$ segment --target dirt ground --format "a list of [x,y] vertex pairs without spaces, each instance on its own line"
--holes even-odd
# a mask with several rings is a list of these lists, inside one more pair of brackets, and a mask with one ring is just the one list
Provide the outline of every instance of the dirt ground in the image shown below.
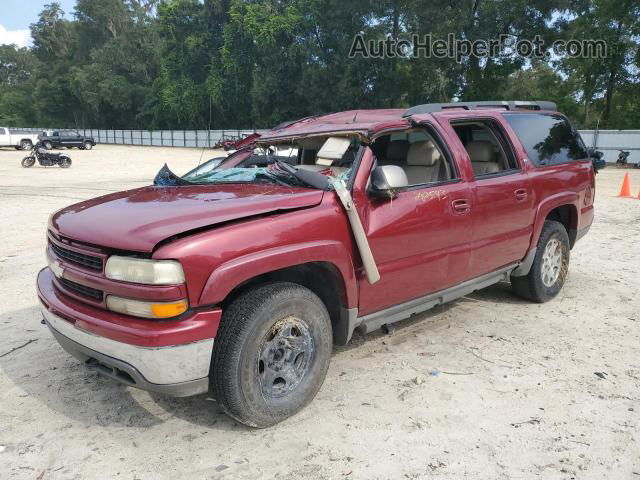
[[[207,479],[267,479],[271,478],[358,479],[440,478],[445,479],[640,479],[640,200],[616,198],[624,172],[610,167],[597,176],[596,220],[589,235],[573,249],[568,283],[557,299],[541,306],[512,297],[507,284],[496,285],[400,324],[393,336],[380,333],[355,338],[348,347],[336,348],[326,382],[313,403],[287,422],[265,430],[251,430],[226,417],[207,395],[179,400],[121,386],[92,372],[64,352],[41,323],[34,284],[37,271],[44,266],[45,230],[49,214],[63,206],[106,193],[148,184],[165,161],[181,174],[197,164],[201,150],[98,145],[93,151],[72,150],[73,168],[20,168],[21,152],[0,149],[0,283],[0,479],[180,478]],[[630,171],[634,194],[640,192],[640,170]],[[217,155],[206,150],[203,160]]]

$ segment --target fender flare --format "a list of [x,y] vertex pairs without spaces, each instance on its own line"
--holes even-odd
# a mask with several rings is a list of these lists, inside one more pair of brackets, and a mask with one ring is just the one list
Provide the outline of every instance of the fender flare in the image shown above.
[[338,241],[332,240],[307,242],[290,245],[275,247],[237,257],[218,266],[210,275],[200,296],[199,304],[203,305],[220,303],[240,284],[260,275],[285,268],[312,262],[325,262],[333,265],[341,275],[345,289],[346,308],[357,307],[357,297],[358,291],[356,278],[351,256],[345,245]]
[[579,209],[577,205],[579,199],[577,192],[562,192],[546,198],[540,203],[537,209],[530,248],[535,248],[543,227],[544,222],[549,213],[556,208],[566,205],[570,205],[573,211],[571,228],[576,228],[579,223]]
[[563,192],[546,198],[539,204],[536,211],[530,244],[526,255],[520,264],[513,272],[513,276],[523,276],[528,274],[534,260],[538,241],[545,221],[550,212],[559,206],[569,205],[573,208],[572,223],[571,228],[575,228],[574,221],[577,226],[578,220],[579,210],[576,205],[578,201],[578,195],[574,192]]

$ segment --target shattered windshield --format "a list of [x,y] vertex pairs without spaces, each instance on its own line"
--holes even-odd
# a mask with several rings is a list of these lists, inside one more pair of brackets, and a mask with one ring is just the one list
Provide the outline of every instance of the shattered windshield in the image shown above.
[[269,167],[236,167],[220,170],[215,170],[195,176],[189,177],[189,182],[200,184],[223,183],[248,183],[265,182],[289,186],[301,184],[292,176],[284,171]]
[[239,183],[272,183],[287,186],[301,186],[304,184],[290,174],[284,171],[279,171],[269,167],[235,168],[230,168],[222,170],[213,170],[197,175],[193,175],[181,177],[172,172],[165,164],[155,177],[153,185],[163,186],[201,185],[208,184]]
[[360,149],[361,141],[356,135],[351,134],[333,135],[325,134],[271,142],[257,142],[252,149],[229,157],[219,163],[213,164],[206,163],[192,170],[182,177],[176,175],[165,165],[156,177],[154,184],[166,186],[235,183],[269,183],[287,186],[311,186],[318,189],[329,180],[338,179],[348,183],[353,171],[353,165]]

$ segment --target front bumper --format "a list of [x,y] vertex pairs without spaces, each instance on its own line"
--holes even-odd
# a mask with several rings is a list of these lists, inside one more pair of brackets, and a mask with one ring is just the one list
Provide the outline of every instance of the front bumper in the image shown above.
[[[45,269],[38,275],[38,292],[42,305],[42,313],[47,324],[56,339],[65,350],[89,366],[117,381],[134,387],[175,396],[188,396],[206,392],[209,384],[208,377],[214,341],[213,336],[182,343],[180,339],[184,338],[184,326],[177,336],[175,330],[184,324],[196,323],[199,332],[216,331],[221,311],[200,312],[184,320],[158,322],[147,320],[142,323],[149,325],[149,338],[143,338],[144,330],[137,328],[135,337],[124,337],[120,331],[122,316],[87,306],[68,298],[54,287],[52,274],[49,269]],[[202,329],[201,322],[212,323],[211,329]],[[132,319],[131,324],[140,326],[140,320]],[[114,320],[110,325],[108,318],[112,316]],[[164,324],[164,330],[157,329]],[[173,345],[171,339],[178,340]]]

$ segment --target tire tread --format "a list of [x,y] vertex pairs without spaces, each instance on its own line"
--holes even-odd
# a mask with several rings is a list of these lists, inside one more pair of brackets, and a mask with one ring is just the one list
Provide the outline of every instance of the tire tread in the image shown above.
[[257,419],[248,414],[248,407],[245,398],[241,395],[233,395],[229,393],[241,391],[238,378],[230,374],[228,370],[228,362],[236,362],[242,350],[246,337],[247,332],[252,326],[253,318],[265,303],[275,300],[279,297],[292,295],[303,296],[315,303],[325,311],[327,318],[329,318],[325,305],[313,292],[297,284],[286,282],[274,282],[257,287],[242,294],[228,306],[224,314],[216,336],[212,358],[210,376],[214,395],[228,415],[246,425],[259,428],[271,425],[281,420],[277,417]]

